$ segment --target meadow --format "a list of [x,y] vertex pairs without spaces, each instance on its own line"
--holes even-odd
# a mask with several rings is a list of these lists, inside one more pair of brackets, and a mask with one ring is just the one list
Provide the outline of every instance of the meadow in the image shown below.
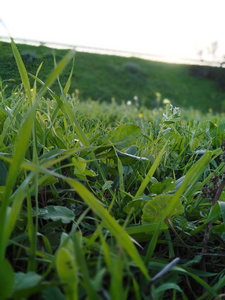
[[[12,39],[11,46],[22,84],[11,86],[15,79],[12,75],[0,82],[0,283],[1,299],[114,299],[223,299],[225,282],[225,195],[224,191],[225,129],[224,114],[211,111],[205,113],[195,109],[181,109],[160,93],[160,107],[147,108],[136,93],[120,103],[113,97],[106,102],[94,98],[83,100],[79,87],[70,91],[77,57],[73,51],[69,52],[60,60],[52,58],[54,68],[47,78],[42,79],[41,72],[44,67],[41,62],[31,74],[24,63],[16,45]],[[61,74],[70,68],[67,78],[61,81]]]

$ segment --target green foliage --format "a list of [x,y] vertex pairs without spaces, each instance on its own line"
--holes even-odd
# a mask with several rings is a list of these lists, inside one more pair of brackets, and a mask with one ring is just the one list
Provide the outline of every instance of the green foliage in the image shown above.
[[[171,195],[166,195],[162,194],[155,197],[151,200],[146,203],[143,209],[142,220],[143,224],[150,223],[157,223],[161,221],[162,215],[164,215],[167,210],[167,208],[171,202],[173,196]],[[182,214],[184,212],[184,208],[180,200],[176,203],[176,204],[175,208],[167,214],[166,215],[166,219],[169,218],[174,215]]]
[[[224,192],[212,209],[210,195],[203,192],[216,190],[224,172],[224,115],[203,114],[193,110],[181,110],[169,103],[162,109],[149,110],[141,105],[117,104],[113,101],[109,104],[90,101],[80,102],[79,93],[70,96],[68,92],[73,81],[73,64],[65,81],[60,78],[73,54],[69,53],[59,62],[55,59],[54,69],[44,82],[40,78],[44,65],[38,64],[35,75],[29,73],[13,40],[12,45],[23,86],[11,91],[10,96],[5,93],[5,83],[1,81],[0,108],[0,208],[0,270],[1,298],[6,299],[34,298],[39,299],[197,299],[213,299],[221,294],[225,283],[224,266],[224,221],[225,215]],[[124,63],[114,72],[128,72],[130,81],[147,77],[144,66],[136,59],[134,63]],[[208,243],[208,253],[202,253],[205,228],[212,221],[212,228]],[[59,93],[54,91],[54,80],[58,81]],[[218,180],[214,180],[216,173]]]
[[74,213],[66,207],[60,206],[55,206],[50,205],[46,206],[44,207],[46,208],[40,209],[39,214],[40,218],[41,218],[45,220],[60,221],[65,224],[70,223],[74,218]]

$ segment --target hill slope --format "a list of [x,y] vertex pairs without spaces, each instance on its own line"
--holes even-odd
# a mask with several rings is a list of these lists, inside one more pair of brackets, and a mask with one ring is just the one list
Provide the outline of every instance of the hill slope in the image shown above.
[[[128,58],[110,55],[103,55],[77,52],[75,58],[74,76],[71,85],[70,93],[74,92],[75,88],[79,90],[80,99],[83,100],[90,98],[94,100],[109,101],[114,97],[118,103],[130,100],[137,96],[140,102],[150,108],[158,106],[164,98],[169,98],[174,105],[184,107],[193,107],[205,111],[211,108],[216,111],[221,111],[225,106],[225,92],[212,80],[205,78],[199,78],[192,76],[188,65],[173,64],[149,61],[132,57]],[[38,67],[43,60],[44,63],[41,71],[38,76],[44,81],[54,66],[52,53],[54,53],[58,62],[64,56],[67,50],[52,49],[42,46],[38,47],[26,45],[18,44],[18,48],[22,56],[28,72],[35,74]],[[4,80],[14,78],[15,82],[6,82],[10,86],[6,91],[10,92],[10,88],[18,86],[21,82],[14,58],[12,54],[10,43],[0,42],[0,77]],[[62,85],[64,85],[70,73],[71,66],[69,66],[60,77]],[[58,92],[59,87],[57,83],[52,87]]]

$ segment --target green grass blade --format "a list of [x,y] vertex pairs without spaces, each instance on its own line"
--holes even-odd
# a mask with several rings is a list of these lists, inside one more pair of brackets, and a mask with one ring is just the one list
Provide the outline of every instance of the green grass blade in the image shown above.
[[157,157],[152,166],[148,172],[145,178],[141,184],[141,185],[136,193],[135,198],[136,198],[142,195],[146,187],[150,181],[156,169],[159,164],[163,154],[167,145],[168,141],[167,141]]
[[73,75],[74,68],[74,65],[75,61],[73,56],[73,61],[71,71],[68,79],[64,88],[64,95],[67,95],[71,84],[71,80]]
[[199,176],[209,162],[211,157],[211,152],[206,152],[200,160],[195,163],[187,173],[183,182],[180,187],[176,193],[173,197],[170,203],[162,216],[162,217],[156,229],[149,245],[145,259],[145,261],[146,265],[147,265],[151,257],[154,252],[157,242],[158,237],[160,230],[160,228],[163,223],[165,219],[173,210],[177,203],[177,202],[180,198],[184,192],[187,187],[188,186],[193,183],[195,179]]
[[35,115],[35,107],[32,107],[28,113],[22,126],[16,143],[13,157],[12,162],[10,166],[6,183],[6,186],[4,194],[4,200],[1,207],[0,212],[0,263],[3,258],[7,241],[6,236],[4,233],[6,218],[7,210],[9,202],[9,198],[16,180],[18,171],[23,160],[24,159],[31,133],[32,127],[34,121]]
[[[37,88],[37,80],[34,80],[33,88],[32,95],[32,102],[34,102],[36,98]],[[36,73],[36,77],[37,77],[42,67],[43,63],[43,61],[39,66]]]
[[124,248],[144,274],[146,278],[149,278],[147,271],[134,245],[129,236],[126,232],[113,218],[108,212],[100,203],[82,184],[71,179],[66,179],[67,183],[71,185],[88,205],[102,220],[107,229],[113,234],[118,241],[120,245]]
[[209,162],[212,155],[212,153],[210,152],[206,152],[190,169],[185,176],[185,178],[183,182],[180,187],[176,193],[173,197],[164,214],[162,219],[164,220],[169,213],[173,210],[177,203],[177,202],[185,191],[189,185],[191,185],[200,175],[204,170],[206,166]]
[[74,251],[76,256],[76,260],[78,263],[82,274],[84,285],[88,295],[88,299],[93,299],[100,300],[100,298],[93,284],[89,275],[88,267],[85,259],[84,252],[83,254],[84,250],[82,248],[82,244],[80,240],[79,232],[76,232],[72,237],[74,247]]
[[45,82],[43,87],[41,89],[38,95],[39,97],[40,98],[41,98],[54,82],[57,78],[62,72],[68,63],[72,58],[74,55],[74,51],[69,51],[67,54],[59,63],[49,76]]
[[17,65],[20,75],[25,91],[27,97],[30,104],[31,104],[31,99],[30,84],[26,69],[24,65],[23,61],[17,48],[12,38],[11,39],[11,43],[14,56],[16,60]]

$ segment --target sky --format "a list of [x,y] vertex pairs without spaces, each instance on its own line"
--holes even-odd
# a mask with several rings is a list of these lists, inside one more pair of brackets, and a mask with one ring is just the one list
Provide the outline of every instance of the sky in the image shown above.
[[[60,43],[78,46],[143,53],[165,57],[172,60],[181,58],[220,61],[225,54],[225,0],[117,0],[65,0],[61,1],[43,0],[36,1],[30,0],[12,0],[10,1],[2,1],[0,13],[0,38],[10,36],[14,38],[26,39],[54,43]],[[216,50],[212,55],[213,42]]]

